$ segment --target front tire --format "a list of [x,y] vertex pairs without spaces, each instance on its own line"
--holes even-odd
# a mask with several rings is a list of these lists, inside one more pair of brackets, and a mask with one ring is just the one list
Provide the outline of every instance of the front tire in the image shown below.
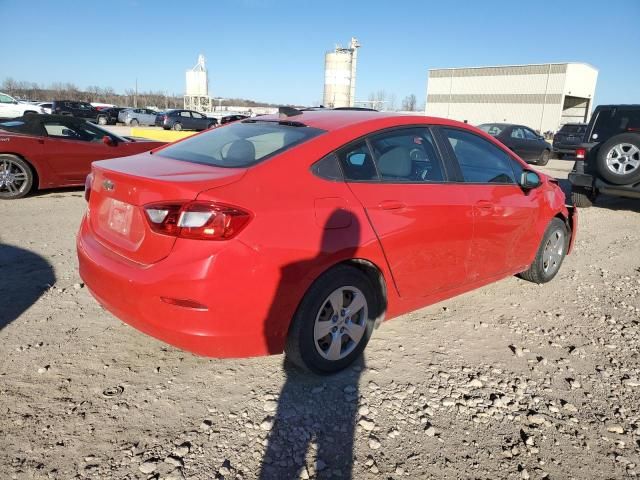
[[546,166],[548,163],[550,158],[550,154],[549,150],[544,149],[537,163],[538,165],[542,166]]
[[522,279],[539,284],[546,283],[552,280],[559,270],[564,259],[569,242],[568,230],[564,222],[558,218],[553,218],[546,230],[533,262],[527,270],[519,274]]
[[98,124],[101,125],[107,125],[108,123],[108,121],[106,117],[105,116],[101,116],[99,117],[98,118]]
[[374,327],[376,309],[374,288],[366,275],[354,267],[342,265],[330,270],[317,279],[304,296],[294,316],[289,332],[285,348],[286,358],[302,369],[319,374],[328,374],[340,371],[354,362],[362,353],[368,342]]
[[130,122],[130,126],[133,127],[137,127],[139,125],[139,121],[136,119],[132,119]]
[[20,158],[14,155],[8,154],[0,154],[0,199],[11,200],[22,198],[28,194],[33,187],[34,175],[30,165]]

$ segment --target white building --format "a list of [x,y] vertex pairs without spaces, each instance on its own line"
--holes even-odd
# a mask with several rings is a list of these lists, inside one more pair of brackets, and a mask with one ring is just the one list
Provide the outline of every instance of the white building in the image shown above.
[[589,121],[598,73],[594,67],[584,63],[552,63],[547,64],[438,69],[429,69],[426,109],[426,115],[456,119],[475,125],[492,122],[501,122],[523,124],[542,132],[550,130],[555,131],[564,123]]

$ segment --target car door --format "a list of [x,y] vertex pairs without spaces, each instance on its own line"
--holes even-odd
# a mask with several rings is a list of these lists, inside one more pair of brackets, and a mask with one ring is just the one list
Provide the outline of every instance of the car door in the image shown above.
[[44,139],[44,153],[46,161],[61,179],[68,184],[82,184],[90,170],[90,166],[93,161],[119,156],[117,148],[104,144],[102,140],[104,133],[88,123],[76,121],[69,122],[52,120],[42,122],[47,135]]
[[156,115],[153,111],[148,109],[144,109],[143,120],[141,123],[145,125],[154,125],[155,123],[155,119]]
[[198,130],[202,130],[206,129],[208,125],[207,118],[203,115],[199,113],[195,112],[191,112],[191,113],[193,120],[193,128]]
[[187,111],[184,110],[179,112],[177,121],[181,124],[183,129],[192,129],[193,127],[193,120],[191,116],[191,112]]
[[530,160],[531,154],[529,148],[530,147],[527,141],[525,136],[524,129],[517,126],[515,126],[510,129],[502,134],[508,137],[504,143],[514,152],[521,158],[526,161]]
[[[474,281],[487,280],[512,272],[519,267],[526,267],[527,258],[531,251],[532,242],[536,241],[534,233],[536,215],[538,210],[540,189],[526,192],[518,185],[518,178],[523,168],[520,163],[510,157],[507,152],[488,140],[472,132],[456,128],[443,128],[442,132],[447,141],[450,154],[457,162],[461,182],[465,189],[465,195],[473,212],[474,231],[469,264],[469,276]],[[520,170],[514,172],[514,166]]]
[[546,147],[546,142],[537,134],[533,131],[527,128],[523,128],[525,135],[526,140],[528,144],[529,160],[538,160],[542,154]]
[[465,283],[473,229],[471,211],[462,187],[446,182],[445,168],[430,130],[425,126],[390,130],[352,144],[337,153],[348,185],[362,204],[381,244],[400,295],[411,298],[423,297],[453,288]]

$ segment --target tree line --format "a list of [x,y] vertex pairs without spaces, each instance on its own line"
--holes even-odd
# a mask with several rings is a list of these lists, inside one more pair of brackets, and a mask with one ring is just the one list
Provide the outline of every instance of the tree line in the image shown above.
[[[175,94],[170,95],[161,91],[136,91],[132,89],[127,89],[122,93],[116,93],[112,87],[89,86],[83,89],[72,83],[57,82],[44,86],[34,82],[18,81],[10,77],[4,79],[0,87],[1,91],[21,100],[32,101],[41,101],[66,100],[113,104],[119,106],[135,106],[140,107],[153,106],[166,109],[183,107],[183,97]],[[233,98],[221,100],[220,106],[240,106],[253,107],[264,106],[271,107],[277,105],[250,100]],[[216,107],[219,102],[215,102]]]

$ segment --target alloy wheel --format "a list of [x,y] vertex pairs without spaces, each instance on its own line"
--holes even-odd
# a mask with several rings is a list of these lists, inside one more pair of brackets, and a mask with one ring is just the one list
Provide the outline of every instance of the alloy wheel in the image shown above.
[[24,192],[28,184],[28,173],[24,168],[24,167],[10,159],[0,159],[0,192],[9,193],[10,196],[14,196]]
[[368,314],[368,307],[366,298],[362,291],[353,286],[346,286],[334,290],[324,301],[316,317],[314,327],[314,343],[317,351],[325,360],[334,361],[343,359],[355,349],[362,339],[365,333]]
[[543,253],[543,269],[546,274],[553,274],[559,267],[563,257],[565,242],[565,237],[563,232],[559,229],[553,231],[550,237],[547,241]]
[[610,171],[618,175],[626,175],[635,171],[640,167],[640,149],[634,145],[629,143],[621,143],[612,147],[607,154],[606,161],[607,166]]

